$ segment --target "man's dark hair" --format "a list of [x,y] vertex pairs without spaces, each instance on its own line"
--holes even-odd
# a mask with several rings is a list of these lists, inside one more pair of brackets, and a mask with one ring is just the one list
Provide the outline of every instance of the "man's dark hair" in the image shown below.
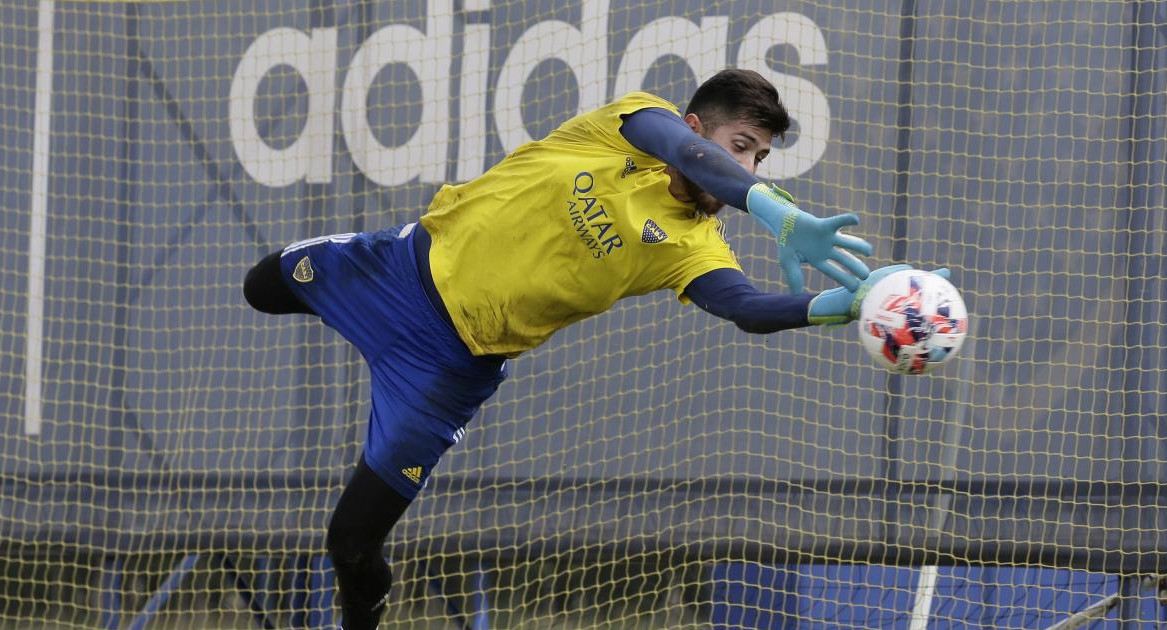
[[699,86],[689,102],[685,114],[696,113],[705,125],[711,129],[731,120],[740,120],[752,125],[767,129],[775,136],[782,137],[790,125],[790,118],[774,86],[757,72],[743,69],[728,68],[719,72]]

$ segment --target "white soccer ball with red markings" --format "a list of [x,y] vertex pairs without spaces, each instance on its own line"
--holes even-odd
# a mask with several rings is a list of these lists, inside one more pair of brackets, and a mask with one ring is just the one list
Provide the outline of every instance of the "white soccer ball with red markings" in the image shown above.
[[863,298],[857,323],[862,344],[880,367],[901,374],[919,374],[928,372],[952,360],[961,348],[968,329],[968,314],[964,301],[956,288],[943,277],[931,272],[910,269],[892,273],[876,282]]

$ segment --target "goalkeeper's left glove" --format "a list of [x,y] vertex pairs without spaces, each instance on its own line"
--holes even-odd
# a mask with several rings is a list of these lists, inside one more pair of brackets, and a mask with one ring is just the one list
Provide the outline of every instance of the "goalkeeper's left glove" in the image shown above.
[[869,271],[866,265],[846,250],[869,256],[872,252],[872,246],[861,238],[838,233],[843,227],[858,224],[859,220],[854,214],[845,214],[823,219],[811,215],[798,208],[790,194],[777,186],[759,182],[748,190],[746,203],[748,212],[778,238],[779,263],[791,292],[797,294],[803,292],[804,280],[800,264],[806,262],[851,291],[857,290],[861,280],[868,277]]
[[[808,320],[811,325],[841,325],[857,319],[864,298],[873,285],[883,278],[895,272],[912,269],[908,264],[897,264],[880,268],[870,273],[865,280],[860,283],[856,290],[852,291],[844,287],[839,287],[822,292],[811,300],[808,307]],[[951,275],[947,268],[941,268],[932,272],[946,279]]]

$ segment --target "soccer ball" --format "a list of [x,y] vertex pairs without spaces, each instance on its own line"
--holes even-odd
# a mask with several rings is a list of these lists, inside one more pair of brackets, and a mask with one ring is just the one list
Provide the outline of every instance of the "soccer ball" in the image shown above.
[[928,372],[953,359],[963,344],[968,328],[968,313],[963,300],[956,288],[943,277],[930,272],[911,269],[892,273],[876,282],[863,298],[858,319],[859,333],[862,344],[879,366],[899,374],[919,374]]

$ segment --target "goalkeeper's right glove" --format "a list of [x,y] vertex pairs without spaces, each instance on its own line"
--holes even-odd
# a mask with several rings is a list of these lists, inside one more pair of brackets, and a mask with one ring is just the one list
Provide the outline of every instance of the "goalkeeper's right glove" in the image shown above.
[[777,186],[760,182],[749,188],[746,201],[748,213],[765,226],[778,239],[779,251],[778,259],[791,293],[798,294],[803,291],[804,281],[801,263],[809,264],[850,290],[857,290],[861,280],[868,277],[868,267],[847,250],[867,256],[872,254],[872,246],[862,239],[838,232],[845,226],[859,224],[855,214],[845,214],[823,219],[814,216],[799,209],[790,194]]
[[[880,268],[871,272],[865,280],[860,283],[856,290],[852,291],[844,287],[839,287],[822,292],[811,300],[808,307],[808,320],[811,325],[825,325],[832,326],[845,324],[858,318],[860,309],[864,298],[873,285],[883,278],[895,272],[913,269],[909,264],[897,264]],[[951,275],[947,268],[941,268],[932,272],[946,279]]]

